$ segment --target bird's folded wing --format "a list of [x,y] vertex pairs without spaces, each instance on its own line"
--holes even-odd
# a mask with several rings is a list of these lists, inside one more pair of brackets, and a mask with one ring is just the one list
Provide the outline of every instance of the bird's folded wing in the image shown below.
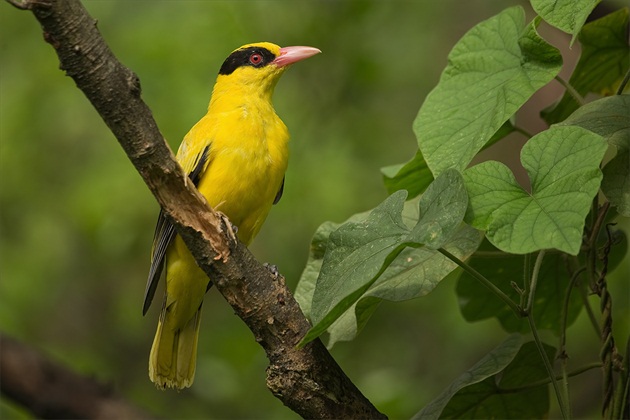
[[[151,263],[145,293],[143,307],[143,316],[147,311],[150,306],[157,288],[164,264],[165,254],[175,234],[175,230],[173,225],[166,217],[163,210],[160,210],[153,241],[153,245],[151,255]],[[208,165],[208,161],[210,145],[207,145],[201,154],[197,156],[196,162],[193,169],[189,174],[189,179],[197,186],[202,176]]]

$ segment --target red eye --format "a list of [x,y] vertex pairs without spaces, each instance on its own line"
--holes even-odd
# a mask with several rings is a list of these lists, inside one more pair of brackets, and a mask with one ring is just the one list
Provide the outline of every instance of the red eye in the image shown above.
[[250,57],[249,60],[252,65],[256,65],[260,64],[263,60],[263,58],[261,54],[257,53],[253,53]]

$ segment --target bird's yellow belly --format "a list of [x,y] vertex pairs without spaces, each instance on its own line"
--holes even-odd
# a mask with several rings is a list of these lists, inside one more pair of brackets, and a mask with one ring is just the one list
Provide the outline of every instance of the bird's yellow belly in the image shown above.
[[216,159],[221,159],[221,163],[212,161],[198,186],[199,191],[204,195],[212,208],[225,214],[238,229],[237,235],[243,243],[249,244],[253,238],[257,234],[271,207],[282,181],[287,164],[272,159],[270,155],[263,156],[257,151],[258,155],[237,149],[223,152]]

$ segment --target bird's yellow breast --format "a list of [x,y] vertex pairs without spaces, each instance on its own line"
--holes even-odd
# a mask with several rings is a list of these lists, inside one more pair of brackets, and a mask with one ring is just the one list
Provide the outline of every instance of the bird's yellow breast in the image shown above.
[[258,232],[268,213],[282,182],[288,160],[288,132],[286,127],[276,114],[268,101],[249,97],[248,101],[241,103],[239,107],[230,106],[223,110],[210,107],[208,114],[197,123],[186,136],[178,154],[178,158],[184,166],[194,166],[193,160],[202,154],[205,147],[210,146],[206,165],[197,187],[206,198],[211,207],[226,214],[232,223],[238,227],[238,235],[241,241],[248,245]]

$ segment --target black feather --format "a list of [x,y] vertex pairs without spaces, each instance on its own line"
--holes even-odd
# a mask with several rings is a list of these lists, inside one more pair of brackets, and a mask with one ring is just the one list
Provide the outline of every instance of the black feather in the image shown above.
[[194,169],[189,173],[189,178],[197,188],[199,182],[205,166],[208,158],[208,154],[210,149],[210,144],[204,148],[204,149]]
[[273,205],[277,204],[280,200],[283,194],[284,185],[285,181],[285,177],[284,176],[280,187],[274,199],[273,204]]
[[[272,52],[265,48],[259,47],[247,47],[233,52],[223,63],[219,71],[219,75],[228,75],[234,72],[238,68],[243,66],[262,67],[273,61],[276,57]],[[253,65],[250,61],[251,54],[261,54],[262,60],[258,63]]]
[[154,247],[152,251],[151,262],[144,299],[143,310],[143,315],[145,315],[149,308],[153,299],[163,268],[163,264],[166,251],[175,233],[174,227],[170,221],[165,217],[163,210],[160,210],[154,236]]

